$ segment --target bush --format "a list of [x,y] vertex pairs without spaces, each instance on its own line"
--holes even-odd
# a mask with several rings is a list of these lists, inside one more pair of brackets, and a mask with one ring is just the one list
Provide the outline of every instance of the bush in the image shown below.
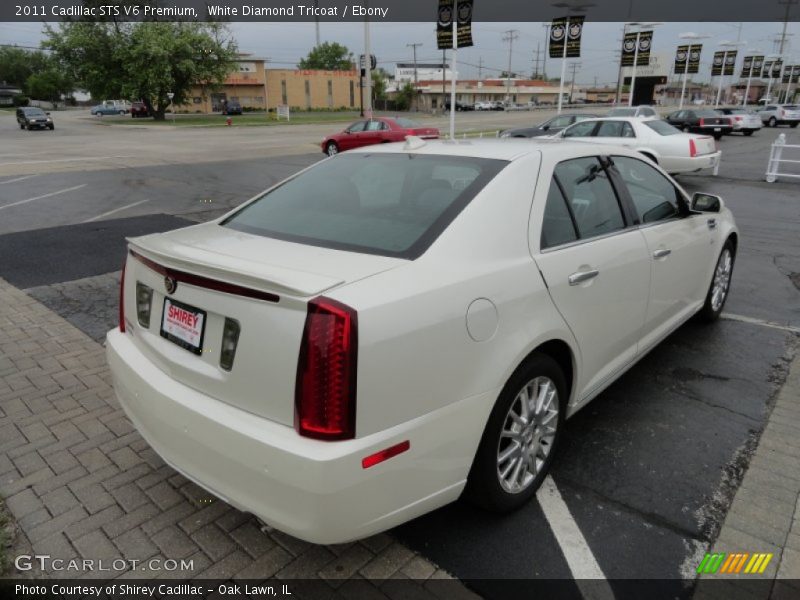
[[21,95],[15,95],[13,98],[13,105],[16,107],[24,107],[29,105],[30,100],[27,96]]

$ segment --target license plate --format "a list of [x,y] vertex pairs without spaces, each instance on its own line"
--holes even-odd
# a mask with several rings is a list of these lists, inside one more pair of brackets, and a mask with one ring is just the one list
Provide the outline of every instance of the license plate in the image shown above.
[[719,127],[715,127],[714,130],[714,132],[720,132],[721,130],[721,128]]
[[161,328],[160,332],[161,336],[184,348],[198,355],[202,354],[202,350],[206,312],[170,298],[165,298],[163,308]]

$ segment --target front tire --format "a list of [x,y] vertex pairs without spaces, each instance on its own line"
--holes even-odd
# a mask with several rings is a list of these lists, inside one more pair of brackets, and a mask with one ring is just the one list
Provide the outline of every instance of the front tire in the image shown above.
[[339,151],[338,145],[334,142],[329,142],[326,146],[326,154],[331,157],[336,155],[340,152]]
[[568,392],[564,375],[557,363],[547,355],[536,353],[528,358],[514,373],[504,387],[490,415],[469,474],[464,494],[469,501],[490,511],[504,513],[519,509],[533,497],[547,474],[563,427]]
[[729,239],[723,247],[715,267],[712,279],[706,298],[705,303],[699,314],[702,319],[708,322],[717,320],[723,309],[729,293],[730,285],[735,259],[735,250],[733,242]]
[[754,132],[753,130],[747,130],[742,133],[746,136],[752,136]]

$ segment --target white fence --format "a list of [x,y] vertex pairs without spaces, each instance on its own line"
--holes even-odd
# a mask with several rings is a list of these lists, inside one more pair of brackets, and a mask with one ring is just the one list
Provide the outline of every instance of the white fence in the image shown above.
[[[778,177],[782,177],[800,179],[800,172],[789,173],[785,172],[780,172],[781,164],[795,164],[800,165],[800,158],[792,158],[794,159],[783,158],[784,150],[800,150],[800,145],[794,145],[786,144],[786,135],[782,132],[772,145],[766,173],[766,181],[770,183],[774,183]],[[800,157],[800,153],[798,153],[797,157]]]

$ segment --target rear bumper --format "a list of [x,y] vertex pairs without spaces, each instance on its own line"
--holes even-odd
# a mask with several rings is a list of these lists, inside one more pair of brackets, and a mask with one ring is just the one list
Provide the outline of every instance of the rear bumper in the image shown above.
[[670,173],[683,173],[692,172],[703,169],[712,169],[716,167],[721,159],[722,151],[693,157],[662,157],[660,164],[664,169]]
[[[339,543],[366,537],[399,524],[459,498],[481,433],[470,435],[469,423],[483,423],[495,392],[467,399],[384,431],[363,438],[339,442],[324,442],[301,437],[292,429],[215,400],[170,378],[139,351],[130,336],[114,329],[107,336],[107,356],[118,401],[141,434],[166,462],[202,487],[241,510],[250,512],[282,531],[313,543]],[[368,469],[362,469],[362,458],[408,439],[411,450]]]

